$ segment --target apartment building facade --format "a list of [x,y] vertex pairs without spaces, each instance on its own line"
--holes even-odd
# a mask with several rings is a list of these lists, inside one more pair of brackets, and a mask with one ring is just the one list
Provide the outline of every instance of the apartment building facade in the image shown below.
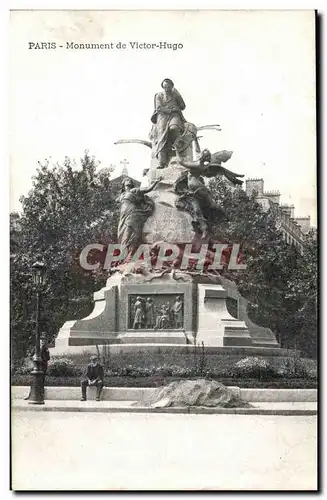
[[272,210],[276,212],[278,223],[278,229],[282,232],[285,242],[296,247],[302,254],[303,248],[303,243],[304,235],[306,234],[312,229],[311,224],[310,216],[304,217],[295,217],[294,211],[295,209],[294,205],[280,204],[280,199],[281,195],[279,191],[264,191],[264,180],[261,178],[246,179],[246,192],[250,197],[255,191],[256,198],[258,202],[264,210]]

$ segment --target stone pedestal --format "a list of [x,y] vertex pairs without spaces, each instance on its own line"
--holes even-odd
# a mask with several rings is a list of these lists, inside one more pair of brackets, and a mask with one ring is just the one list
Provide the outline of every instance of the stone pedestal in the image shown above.
[[128,332],[118,335],[117,340],[122,344],[170,344],[185,345],[187,342],[187,338],[185,333],[181,330],[172,331],[168,330],[153,331],[141,330],[136,331]]
[[117,334],[118,306],[117,301],[117,286],[110,284],[110,286],[94,294],[94,309],[88,317],[78,320],[66,322],[60,330],[56,342],[56,346],[60,347],[72,345],[80,346],[83,345],[101,345],[107,343],[115,343]]
[[244,321],[249,331],[252,341],[252,345],[255,347],[268,347],[279,348],[280,346],[275,335],[271,329],[256,324],[248,317],[247,308],[248,302],[240,293],[235,282],[231,281],[220,275],[217,278],[218,281],[227,292],[227,297],[236,303],[237,314],[236,315],[238,319]]
[[232,317],[227,310],[226,303],[227,294],[225,289],[220,285],[198,284],[198,324],[196,342],[201,344],[203,341],[204,346],[252,346],[251,336],[245,323]]
[[[129,273],[114,273],[107,281],[106,287],[94,294],[95,303],[93,312],[86,318],[79,320],[66,322],[60,331],[56,341],[56,346],[61,353],[65,347],[113,344],[149,344],[183,346],[194,343],[199,344],[203,343],[205,347],[239,347],[254,346],[248,327],[243,320],[235,318],[228,312],[226,304],[227,290],[220,284],[198,282],[197,278],[190,276],[187,272],[177,271],[174,273],[150,272],[144,275]],[[154,306],[154,317],[157,324],[153,327],[148,328],[144,320],[140,328],[134,328],[135,314],[135,304],[139,299],[144,305],[149,297],[152,301]],[[181,324],[176,328],[171,315],[168,324],[161,324],[157,322],[163,307],[170,311],[178,296],[183,304]]]
[[[196,332],[196,284],[188,277],[187,281],[176,282],[170,275],[161,276],[161,273],[144,275],[129,273],[124,274],[117,272],[107,279],[106,287],[94,294],[94,311],[87,317],[80,320],[66,322],[60,330],[55,344],[62,353],[63,347],[90,345],[119,344],[166,344],[183,345],[187,344],[187,339],[193,339]],[[147,328],[145,320],[140,328],[134,328],[135,312],[135,304],[139,297],[144,305],[150,297],[154,306],[154,327]],[[183,305],[182,312],[182,322],[178,325],[174,325],[174,316],[171,312],[165,325],[157,321],[163,307],[170,311],[178,296],[181,300]]]

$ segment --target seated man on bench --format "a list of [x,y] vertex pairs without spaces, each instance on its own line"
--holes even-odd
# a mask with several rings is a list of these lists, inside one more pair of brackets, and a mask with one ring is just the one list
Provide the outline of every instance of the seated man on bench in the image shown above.
[[103,367],[99,362],[97,356],[91,356],[90,360],[90,364],[88,364],[86,372],[84,377],[82,378],[81,383],[82,396],[81,401],[86,401],[86,392],[87,386],[96,386],[97,390],[96,395],[96,401],[100,401],[100,398],[103,387],[104,371]]

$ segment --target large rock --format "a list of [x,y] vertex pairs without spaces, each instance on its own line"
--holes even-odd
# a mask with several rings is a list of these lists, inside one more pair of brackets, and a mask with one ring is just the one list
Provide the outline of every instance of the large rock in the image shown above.
[[165,387],[159,388],[149,394],[145,394],[140,402],[135,403],[138,406],[159,407],[182,406],[196,406],[228,408],[238,407],[239,408],[252,406],[237,396],[227,387],[220,383],[212,380],[202,379],[195,380],[175,381]]

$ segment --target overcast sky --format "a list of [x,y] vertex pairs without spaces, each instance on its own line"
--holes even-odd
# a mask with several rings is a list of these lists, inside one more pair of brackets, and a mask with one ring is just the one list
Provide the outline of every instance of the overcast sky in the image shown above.
[[[229,168],[248,177],[264,177],[266,190],[281,190],[282,202],[295,204],[295,216],[311,215],[312,223],[316,224],[315,40],[313,11],[134,11],[16,11],[11,14],[10,91],[10,127],[11,209],[19,209],[19,197],[28,192],[38,162],[48,158],[61,162],[66,155],[79,160],[86,148],[105,166],[116,164],[116,176],[121,172],[120,160],[128,158],[130,175],[138,179],[150,161],[150,149],[135,145],[114,146],[114,140],[125,138],[148,139],[154,94],[159,91],[162,78],[170,77],[186,102],[185,116],[187,120],[198,125],[217,123],[221,125],[222,132],[204,132],[200,143],[211,150],[230,149],[234,151]],[[66,42],[83,43],[119,43],[127,44],[126,50],[66,50]],[[133,41],[152,43],[166,42],[184,44],[180,50],[133,50],[128,44]],[[29,50],[29,42],[55,42],[64,46],[55,50]]]

